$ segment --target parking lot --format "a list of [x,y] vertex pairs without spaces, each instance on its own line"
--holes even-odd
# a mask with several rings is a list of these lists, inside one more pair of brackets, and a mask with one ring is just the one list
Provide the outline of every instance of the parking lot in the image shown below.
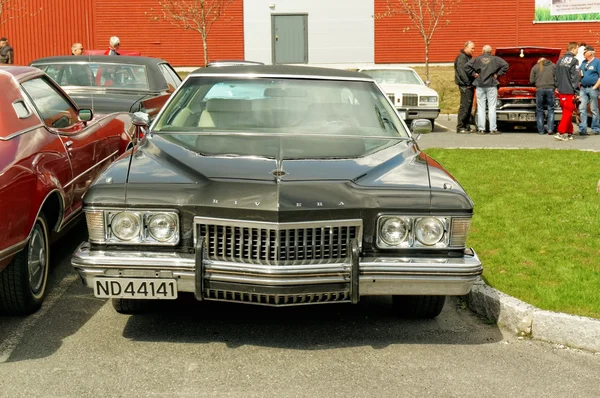
[[[50,275],[49,296],[40,311],[29,317],[5,317],[0,319],[0,396],[198,396],[387,396],[410,395],[462,396],[501,395],[598,396],[597,370],[600,366],[600,355],[520,338],[472,314],[459,299],[448,300],[442,314],[434,320],[421,321],[398,319],[392,314],[391,301],[387,297],[364,299],[357,306],[341,304],[287,308],[274,308],[196,301],[190,296],[154,305],[148,314],[129,316],[116,313],[108,300],[94,298],[89,290],[83,286],[70,267],[70,255],[78,244],[86,238],[86,227],[82,223],[52,246],[53,268]],[[420,143],[423,147],[438,146],[443,142],[491,142],[511,140],[521,142],[537,139],[553,140],[533,134],[504,134],[500,136],[461,136],[445,131],[442,119],[433,134],[423,135]],[[587,137],[588,143],[598,141],[597,137]]]

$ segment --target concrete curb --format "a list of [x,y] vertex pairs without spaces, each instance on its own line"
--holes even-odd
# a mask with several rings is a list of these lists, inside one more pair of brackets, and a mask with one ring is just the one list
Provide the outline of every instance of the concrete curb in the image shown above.
[[472,311],[481,316],[495,321],[497,325],[504,327],[521,336],[526,335],[535,339],[600,353],[600,320],[584,317],[542,310],[496,290],[481,281],[473,286],[467,297],[467,302]]

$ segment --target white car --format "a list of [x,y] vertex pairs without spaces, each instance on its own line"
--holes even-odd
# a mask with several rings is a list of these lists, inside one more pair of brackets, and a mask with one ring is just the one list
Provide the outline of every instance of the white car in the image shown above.
[[406,120],[423,119],[429,119],[433,127],[433,125],[440,112],[439,103],[439,97],[437,92],[428,86],[413,69],[409,67],[396,67],[392,68],[367,68],[360,69],[358,70],[374,78],[391,100],[401,117]]

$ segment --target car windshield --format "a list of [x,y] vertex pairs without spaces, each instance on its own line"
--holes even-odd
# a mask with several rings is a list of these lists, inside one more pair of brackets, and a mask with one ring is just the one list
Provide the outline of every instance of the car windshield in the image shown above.
[[149,89],[146,67],[142,65],[103,63],[74,62],[72,63],[65,63],[34,65],[41,69],[60,85],[63,86],[101,87],[107,89],[127,89],[148,91]]
[[300,157],[329,157],[360,156],[371,147],[381,146],[385,143],[409,138],[409,134],[386,97],[373,82],[365,81],[278,78],[256,77],[240,78],[204,76],[195,76],[189,78],[176,93],[169,104],[152,126],[152,131],[161,133],[169,139],[200,153],[269,156],[281,156],[281,151],[287,152],[283,156],[289,158],[295,153]]
[[406,69],[405,70],[383,69],[379,69],[377,70],[363,70],[362,72],[370,76],[374,79],[380,84],[406,84],[421,85],[422,83],[415,71]]

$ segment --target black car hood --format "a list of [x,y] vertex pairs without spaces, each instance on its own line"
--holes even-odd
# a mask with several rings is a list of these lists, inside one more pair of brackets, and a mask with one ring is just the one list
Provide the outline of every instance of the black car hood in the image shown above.
[[91,109],[96,113],[108,113],[124,111],[129,112],[137,111],[139,109],[131,109],[134,105],[145,99],[157,95],[146,92],[132,91],[122,91],[108,92],[104,90],[95,90],[88,87],[84,89],[71,89],[67,88],[63,88],[81,109]]
[[[399,141],[385,148],[354,159],[282,160],[253,157],[204,156],[181,147],[157,135],[143,141],[132,155],[127,177],[112,174],[113,180],[121,182],[126,177],[123,202],[128,206],[150,206],[169,207],[192,206],[196,207],[264,211],[363,209],[429,209],[434,201],[442,208],[464,211],[472,209],[472,204],[462,189],[442,167],[435,164],[435,187],[430,186],[429,167],[434,163],[411,142]],[[98,204],[102,190],[94,185],[85,199],[88,204]],[[274,175],[273,171],[284,171],[285,175]],[[435,200],[431,193],[436,192],[434,196],[445,198]],[[99,179],[97,183],[104,184],[105,179]],[[451,189],[443,186],[452,182]]]

